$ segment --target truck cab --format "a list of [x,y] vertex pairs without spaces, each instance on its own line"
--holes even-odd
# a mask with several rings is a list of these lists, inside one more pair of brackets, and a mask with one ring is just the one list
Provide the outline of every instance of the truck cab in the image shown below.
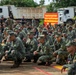
[[0,19],[2,16],[6,19],[10,16],[12,18],[16,18],[18,14],[15,6],[13,5],[3,5],[5,6],[0,6]]
[[8,12],[8,7],[4,6],[0,6],[0,19],[3,15],[4,18],[8,18],[9,16],[9,12],[8,14],[9,10]]
[[64,22],[72,24],[74,22],[73,19],[76,14],[76,8],[74,7],[69,7],[65,8],[62,8],[58,9],[58,23],[60,23]]

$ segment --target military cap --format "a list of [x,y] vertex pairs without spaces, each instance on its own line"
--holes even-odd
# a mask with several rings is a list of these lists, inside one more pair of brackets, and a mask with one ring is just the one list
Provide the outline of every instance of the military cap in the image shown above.
[[29,34],[34,34],[34,32],[32,31],[30,31],[26,34],[31,35]]
[[19,28],[20,26],[21,25],[17,25],[16,28]]
[[66,45],[66,47],[72,46],[76,46],[76,42],[72,41],[69,41]]
[[44,26],[43,30],[47,30]]
[[67,27],[70,28],[72,28],[72,26]]
[[44,37],[44,35],[39,35],[38,40],[41,39],[45,38]]
[[58,32],[56,30],[52,33],[54,34],[57,34]]
[[63,35],[67,33],[62,33]]
[[18,28],[15,28],[14,31],[18,31]]
[[5,26],[4,31],[9,30],[9,29],[10,28],[6,27]]
[[61,35],[62,34],[58,33],[54,36],[56,37],[60,37]]
[[43,30],[42,33],[43,34],[48,34],[47,30]]
[[14,31],[10,30],[7,30],[5,31],[9,34]]
[[11,31],[13,32],[9,32],[9,35],[11,36],[15,35],[13,36],[17,36],[15,32]]

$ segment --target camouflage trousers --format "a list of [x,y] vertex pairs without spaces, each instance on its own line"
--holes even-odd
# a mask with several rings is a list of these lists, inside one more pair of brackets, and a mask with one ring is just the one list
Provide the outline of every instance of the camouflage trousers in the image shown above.
[[15,50],[11,50],[11,52],[7,54],[7,58],[5,59],[10,60],[16,61],[18,59],[23,59],[24,58],[24,54],[21,53]]
[[75,69],[69,68],[68,73],[67,75],[76,75],[76,67]]
[[47,61],[51,60],[51,56],[47,55],[43,55],[39,57],[38,60],[38,61],[45,62],[49,62]]

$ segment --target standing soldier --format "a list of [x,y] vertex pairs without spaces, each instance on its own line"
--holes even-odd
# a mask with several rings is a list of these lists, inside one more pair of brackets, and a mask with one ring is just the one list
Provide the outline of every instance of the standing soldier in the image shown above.
[[12,18],[11,20],[10,16],[6,21],[6,26],[9,27],[10,31],[11,29],[12,31],[13,27],[14,22]]
[[70,54],[68,56],[68,64],[64,65],[61,71],[62,73],[67,67],[68,69],[68,74],[66,75],[76,75],[76,42],[71,41],[66,44],[67,50]]
[[35,27],[36,26],[36,22],[35,17],[33,17],[32,22],[32,26]]

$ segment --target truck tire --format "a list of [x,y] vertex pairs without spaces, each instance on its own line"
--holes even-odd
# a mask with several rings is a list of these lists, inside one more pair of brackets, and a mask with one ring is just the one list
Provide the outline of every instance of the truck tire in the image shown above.
[[70,25],[74,24],[74,20],[70,19],[68,20],[67,20],[66,24],[70,24]]

